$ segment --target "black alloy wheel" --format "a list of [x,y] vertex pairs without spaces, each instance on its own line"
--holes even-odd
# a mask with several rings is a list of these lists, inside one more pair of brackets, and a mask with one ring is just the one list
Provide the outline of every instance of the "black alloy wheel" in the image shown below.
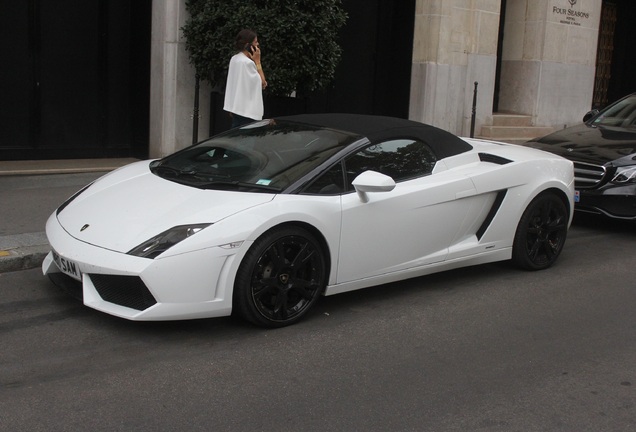
[[313,235],[304,229],[293,226],[286,226],[269,231],[255,241],[241,263],[236,278],[234,289],[234,308],[241,316],[254,324],[265,327],[281,327],[295,323],[307,314],[322,293],[326,283],[326,262],[322,248]]
[[547,192],[538,196],[528,205],[521,218],[517,228],[513,244],[512,261],[523,269],[532,270],[541,270],[549,267],[556,261],[562,250],[566,240],[568,225],[568,211],[564,202],[554,193]]

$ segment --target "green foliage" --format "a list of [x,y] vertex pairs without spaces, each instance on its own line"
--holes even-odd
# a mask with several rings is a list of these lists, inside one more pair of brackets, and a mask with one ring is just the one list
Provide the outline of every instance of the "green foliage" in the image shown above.
[[249,28],[257,32],[262,54],[262,62],[268,83],[267,91],[274,95],[288,95],[295,91],[301,94],[325,88],[332,80],[341,55],[341,49],[337,42],[339,29],[344,25],[347,17],[340,0],[313,0],[309,1],[287,0],[244,0],[240,2],[228,0],[186,0],[186,6],[191,16],[182,29],[190,59],[200,77],[210,82],[213,86],[224,85],[229,61],[234,52],[234,41],[237,33],[244,28]]

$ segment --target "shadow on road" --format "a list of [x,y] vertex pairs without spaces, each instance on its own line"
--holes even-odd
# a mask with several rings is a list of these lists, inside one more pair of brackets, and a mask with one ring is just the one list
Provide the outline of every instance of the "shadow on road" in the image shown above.
[[636,235],[636,222],[627,220],[621,220],[613,219],[600,215],[596,215],[588,213],[583,213],[575,212],[573,222],[573,227],[588,229],[593,229],[600,232],[616,233],[621,232],[627,235]]

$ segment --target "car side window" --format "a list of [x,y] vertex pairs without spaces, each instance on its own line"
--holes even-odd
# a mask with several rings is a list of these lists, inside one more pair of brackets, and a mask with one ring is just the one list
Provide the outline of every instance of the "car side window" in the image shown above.
[[332,167],[315,180],[312,184],[307,187],[303,193],[325,195],[336,195],[345,191],[343,170],[342,167],[342,163],[338,163]]
[[394,181],[399,182],[431,174],[437,159],[428,145],[422,141],[411,139],[399,139],[373,144],[368,146],[345,160],[347,181],[349,185],[361,173],[368,170],[372,170],[392,177]]

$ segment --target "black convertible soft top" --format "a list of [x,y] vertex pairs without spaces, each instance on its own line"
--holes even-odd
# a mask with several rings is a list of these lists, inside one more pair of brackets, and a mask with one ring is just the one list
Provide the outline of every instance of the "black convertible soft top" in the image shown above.
[[405,119],[391,117],[356,114],[326,113],[328,114],[308,114],[280,117],[276,119],[331,129],[345,131],[366,137],[372,142],[382,141],[393,138],[409,138],[421,140],[429,145],[439,159],[455,155],[471,150],[472,146],[460,138],[448,132],[433,126]]

